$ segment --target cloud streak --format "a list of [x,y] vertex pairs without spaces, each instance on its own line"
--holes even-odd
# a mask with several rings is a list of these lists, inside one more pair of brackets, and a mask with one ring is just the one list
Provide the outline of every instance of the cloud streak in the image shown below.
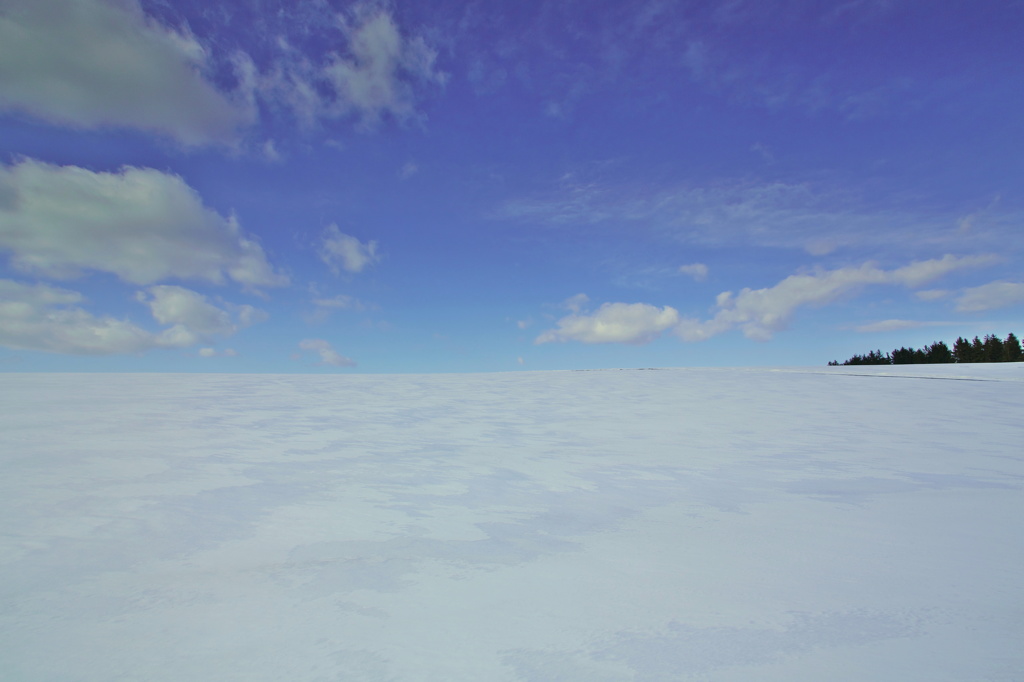
[[857,326],[853,329],[860,333],[873,333],[897,331],[931,326],[948,326],[949,322],[932,322],[898,319],[890,319]]
[[1017,304],[1024,303],[1024,283],[1004,281],[997,281],[981,286],[965,289],[956,301],[956,311],[961,312],[978,312],[1012,306]]
[[[818,257],[843,248],[871,246],[898,249],[911,242],[921,248],[948,250],[955,246],[978,248],[1007,248],[1006,240],[998,241],[1001,230],[977,230],[968,236],[958,228],[955,213],[944,219],[929,212],[869,205],[846,192],[815,187],[805,183],[775,182],[727,182],[698,186],[684,184],[656,186],[588,181],[568,174],[549,192],[503,202],[489,217],[493,219],[564,229],[642,230],[685,244],[707,247],[767,247],[799,249]],[[989,220],[995,225],[1007,218],[993,215]]]
[[885,270],[872,263],[833,270],[817,270],[809,274],[791,275],[772,287],[757,289],[744,288],[738,294],[728,291],[719,294],[716,300],[717,311],[711,319],[703,321],[691,318],[683,319],[676,328],[677,335],[685,341],[701,341],[733,329],[739,329],[749,338],[756,340],[767,340],[787,326],[798,309],[808,306],[821,306],[857,292],[868,285],[896,285],[912,288],[920,286],[956,270],[992,264],[996,258],[989,256],[975,256],[959,257],[948,255],[942,258],[915,262],[897,269]]

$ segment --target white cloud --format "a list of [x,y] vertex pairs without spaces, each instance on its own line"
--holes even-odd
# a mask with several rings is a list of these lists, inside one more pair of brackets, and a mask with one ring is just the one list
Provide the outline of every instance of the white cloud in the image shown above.
[[379,261],[376,241],[370,241],[364,244],[355,237],[341,233],[336,224],[330,224],[324,233],[320,254],[321,259],[337,274],[340,268],[352,273],[359,273],[368,266]]
[[716,299],[717,312],[711,320],[701,321],[690,318],[682,320],[675,330],[684,341],[699,341],[739,327],[748,338],[764,340],[786,327],[798,308],[809,305],[820,306],[855,292],[866,285],[883,284],[916,287],[958,269],[981,266],[993,262],[994,258],[987,256],[956,257],[948,255],[943,258],[917,262],[892,270],[882,270],[872,263],[833,270],[819,270],[811,274],[789,276],[773,287],[754,290],[746,288],[736,295],[731,292],[722,292]]
[[[141,353],[156,348],[185,348],[215,336],[228,336],[252,321],[260,318],[263,313],[250,306],[235,306],[237,320],[233,320],[229,312],[212,304],[201,294],[181,287],[164,285],[151,287],[145,292],[138,292],[136,299],[149,306],[155,321],[168,327],[158,332],[150,332],[126,320],[121,320],[108,316],[98,317],[81,308],[85,300],[81,293],[44,284],[28,285],[6,279],[0,281],[0,344],[8,347],[80,355],[105,355]],[[203,358],[208,356],[203,349],[198,352]]]
[[578,341],[589,344],[600,343],[619,343],[642,344],[649,342],[679,321],[678,311],[670,307],[661,308],[643,303],[626,304],[622,303],[605,303],[593,314],[574,313],[559,320],[557,329],[549,330],[537,337],[535,343],[540,344],[558,341]]
[[[158,284],[136,294],[136,300],[148,305],[155,320],[164,325],[169,325],[179,337],[184,345],[190,345],[215,336],[230,336],[242,328],[268,319],[267,313],[250,305],[227,305],[236,312],[233,319],[230,311],[212,304],[205,295],[179,286]],[[192,339],[187,344],[184,339]]]
[[981,286],[965,289],[956,301],[956,310],[960,312],[976,312],[1006,307],[1024,302],[1024,283],[998,281]]
[[127,321],[106,316],[97,317],[78,306],[85,299],[80,293],[43,284],[27,285],[10,280],[0,280],[0,345],[12,348],[81,355],[103,355],[140,353],[155,348],[185,347],[192,342],[173,329],[155,335]]
[[709,270],[705,264],[699,263],[693,263],[695,264],[684,265],[679,267],[679,272],[691,277],[696,281],[700,282],[706,280]]
[[136,128],[162,133],[189,145],[234,141],[237,128],[252,121],[252,113],[227,97],[201,75],[209,55],[192,34],[168,29],[145,15],[135,0],[5,0],[0,7],[0,109],[24,112],[52,123],[83,128],[114,126]]
[[218,354],[214,348],[205,347],[198,350],[198,355],[201,357],[207,358],[216,356]]
[[136,299],[145,303],[150,307],[153,316],[160,324],[171,325],[179,324],[200,335],[230,334],[237,330],[228,312],[211,304],[206,297],[196,292],[179,286],[159,285],[148,288],[148,296],[140,291]]
[[234,218],[225,218],[202,204],[201,197],[178,176],[151,169],[126,167],[115,173],[95,172],[75,166],[57,166],[26,158],[14,166],[0,166],[0,198],[0,225],[0,249],[12,253],[12,264],[20,270],[55,278],[77,277],[84,270],[106,271],[134,284],[149,284],[166,278],[199,279],[221,284],[227,277],[247,287],[284,285],[289,279],[273,269],[259,243],[243,233]]
[[229,311],[213,304],[202,294],[179,286],[167,285],[158,285],[137,293],[136,299],[149,306],[154,319],[161,324],[172,326],[165,334],[174,334],[181,345],[192,345],[215,336],[230,336],[240,329],[267,319],[267,313],[250,305],[230,306],[235,312],[234,320]]
[[349,367],[357,365],[354,361],[337,353],[328,341],[321,339],[305,339],[299,343],[300,350],[316,352],[320,359],[321,364],[342,367]]

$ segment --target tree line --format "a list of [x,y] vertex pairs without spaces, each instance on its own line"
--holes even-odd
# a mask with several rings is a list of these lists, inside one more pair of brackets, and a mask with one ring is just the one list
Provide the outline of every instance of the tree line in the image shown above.
[[871,351],[865,355],[856,355],[841,363],[834,361],[828,362],[829,366],[850,365],[889,365],[912,364],[961,363],[1016,362],[1024,361],[1024,354],[1019,339],[1011,332],[1004,340],[993,334],[988,334],[982,339],[976,336],[971,342],[961,336],[956,340],[951,349],[944,341],[937,341],[923,348],[915,349],[902,347],[884,355],[880,350]]

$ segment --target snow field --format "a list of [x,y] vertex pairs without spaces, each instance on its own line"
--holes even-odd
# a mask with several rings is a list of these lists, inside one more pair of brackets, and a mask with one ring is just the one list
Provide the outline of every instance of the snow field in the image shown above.
[[313,680],[657,682],[672,680],[1024,680],[1024,427],[1024,365],[945,366],[872,368],[623,370],[462,375],[134,375],[0,374],[0,519],[0,680]]

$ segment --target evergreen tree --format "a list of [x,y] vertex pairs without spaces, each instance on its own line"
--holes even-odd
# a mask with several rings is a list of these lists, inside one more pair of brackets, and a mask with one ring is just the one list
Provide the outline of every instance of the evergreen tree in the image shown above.
[[889,356],[884,354],[879,350],[875,351],[871,351],[866,355],[862,355],[856,354],[849,359],[843,362],[842,365],[846,366],[869,365],[887,365],[891,362]]
[[955,362],[960,363],[967,363],[972,362],[971,357],[971,352],[972,350],[970,342],[966,339],[962,337],[958,337],[953,346],[953,353]]
[[1002,340],[993,334],[986,335],[983,343],[984,349],[984,362],[1004,362],[1004,352]]
[[887,355],[883,355],[881,351],[878,350],[869,352],[866,364],[875,365],[884,365],[891,364],[891,358]]
[[910,364],[914,364],[914,351],[911,349],[903,347],[895,350],[891,353],[892,364],[897,365]]
[[954,363],[954,354],[947,345],[941,341],[937,341],[932,344],[928,348],[926,356],[927,358],[926,362],[938,364],[941,363]]
[[[987,334],[983,340],[977,336],[971,341],[959,336],[951,349],[944,341],[938,341],[919,349],[901,347],[883,355],[880,350],[872,351],[865,355],[855,355],[840,364],[845,365],[927,364],[936,363],[1018,362],[1024,361],[1024,349],[1016,335],[1010,332],[1005,341],[992,334]],[[829,365],[839,365],[839,361],[831,361]]]
[[1011,332],[1006,338],[1003,343],[1004,357],[1006,362],[1020,362],[1024,356],[1020,343],[1017,337]]
[[976,335],[971,343],[971,357],[970,362],[977,363],[985,361],[985,348],[984,343]]

